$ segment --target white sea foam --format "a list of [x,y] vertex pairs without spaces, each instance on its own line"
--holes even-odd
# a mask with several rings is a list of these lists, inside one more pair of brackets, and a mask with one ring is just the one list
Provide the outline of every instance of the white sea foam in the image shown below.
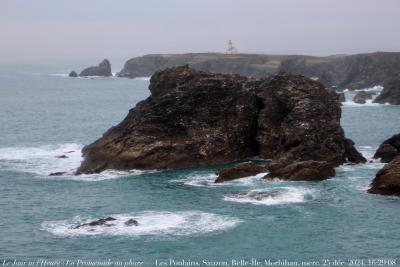
[[248,203],[258,205],[278,205],[296,203],[301,203],[314,198],[315,191],[303,188],[295,187],[282,187],[284,188],[268,189],[269,190],[263,189],[252,190],[249,192],[244,194],[242,193],[225,195],[223,200],[228,201],[242,203]]
[[[135,175],[144,173],[145,171],[134,170],[128,171],[112,171],[114,170],[105,171],[99,174],[92,174],[75,176],[74,173],[83,159],[81,154],[82,144],[69,143],[71,144],[48,145],[37,147],[12,147],[0,148],[0,169],[7,170],[31,173],[41,176],[45,176],[51,179],[86,181],[97,181],[117,178],[130,175]],[[58,176],[47,176],[51,173],[55,173],[56,172],[65,172],[65,174]],[[63,156],[64,154],[67,158],[58,158],[58,156]]]
[[361,91],[377,92],[381,92],[384,88],[384,87],[380,85],[377,85],[369,88],[359,89],[353,90],[358,92]]
[[[73,218],[72,220],[54,221],[43,222],[41,226],[42,230],[46,231],[56,236],[63,237],[100,235],[111,236],[179,236],[198,235],[227,230],[233,228],[240,223],[240,220],[233,217],[220,215],[198,211],[166,212],[167,211],[146,211],[141,213],[123,214],[109,215],[117,220],[109,222],[113,226],[87,226],[74,229],[77,225],[99,219],[90,218],[84,219],[78,216]],[[123,223],[132,218],[138,221],[139,226],[127,226]]]
[[377,103],[373,103],[373,100],[375,99],[370,99],[365,101],[367,102],[364,104],[360,104],[356,103],[351,100],[347,100],[341,104],[345,105],[343,106],[356,107],[375,107],[386,106],[390,104],[388,103],[383,104]]
[[134,78],[134,79],[146,81],[150,81],[151,77],[138,77]]
[[215,183],[216,177],[218,176],[214,173],[195,172],[181,177],[179,179],[171,180],[171,182],[178,183],[182,183],[186,185],[201,187],[210,187],[217,186],[232,185],[249,186],[260,182],[260,179],[268,173],[262,173],[255,175],[221,183]]

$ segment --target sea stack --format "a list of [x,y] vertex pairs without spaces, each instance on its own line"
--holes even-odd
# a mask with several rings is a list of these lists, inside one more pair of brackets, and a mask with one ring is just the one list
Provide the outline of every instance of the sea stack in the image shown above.
[[106,59],[105,59],[97,66],[92,66],[85,69],[78,75],[82,77],[95,76],[101,76],[105,77],[112,76],[111,67],[111,66],[110,62]]
[[72,78],[78,77],[78,75],[75,71],[71,71],[69,74],[69,77],[74,77]]
[[[150,81],[151,96],[137,104],[120,124],[109,129],[99,140],[83,148],[84,159],[76,174],[100,172],[107,169],[125,170],[134,169],[160,169],[194,167],[226,163],[236,160],[243,160],[256,156],[272,159],[272,162],[288,165],[300,162],[307,162],[304,166],[311,169],[315,162],[329,166],[329,172],[324,167],[318,179],[323,179],[334,174],[334,167],[352,159],[348,157],[348,142],[340,125],[341,108],[337,93],[328,91],[321,83],[302,76],[295,76],[282,73],[271,78],[259,79],[251,79],[237,75],[213,74],[195,70],[186,65],[162,70],[155,73]],[[280,177],[288,179],[292,177]]]

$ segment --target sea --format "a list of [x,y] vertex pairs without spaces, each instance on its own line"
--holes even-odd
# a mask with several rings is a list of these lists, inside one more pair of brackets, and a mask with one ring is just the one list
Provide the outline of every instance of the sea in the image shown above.
[[[318,266],[336,261],[342,261],[353,266],[363,266],[376,260],[392,260],[400,266],[400,198],[367,194],[368,186],[383,164],[371,158],[381,142],[400,131],[400,106],[374,104],[370,101],[363,105],[350,101],[356,92],[346,91],[347,100],[342,107],[342,125],[348,138],[353,139],[357,147],[369,161],[365,164],[355,165],[347,164],[336,168],[337,177],[319,182],[297,182],[277,180],[269,181],[262,180],[263,174],[220,184],[214,184],[215,172],[228,165],[163,171],[107,171],[100,174],[74,176],[73,172],[82,161],[81,148],[100,137],[107,129],[119,123],[136,104],[150,95],[148,77],[131,79],[112,77],[70,78],[66,75],[71,69],[62,66],[0,65],[0,265],[26,266],[29,262],[48,266],[57,261],[70,266],[137,266],[200,266],[268,266],[268,262],[313,263]],[[76,225],[110,216],[116,219],[111,227],[90,227],[73,229]],[[259,192],[280,192],[263,199],[251,197]],[[131,217],[139,221],[139,226],[125,226],[124,222]],[[265,265],[244,265],[246,261],[260,262]],[[67,172],[61,176],[48,176],[54,172]],[[382,87],[377,86],[368,90],[381,91]]]

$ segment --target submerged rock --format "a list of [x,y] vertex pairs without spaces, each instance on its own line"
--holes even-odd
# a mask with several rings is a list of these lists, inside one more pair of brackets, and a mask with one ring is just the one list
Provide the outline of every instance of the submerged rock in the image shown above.
[[400,75],[397,75],[397,76],[387,79],[383,84],[384,89],[382,91],[377,97],[374,101],[374,103],[386,104],[387,103],[394,105],[400,105]]
[[382,162],[387,163],[397,156],[400,156],[400,134],[395,134],[397,135],[394,135],[390,138],[384,141],[379,147],[374,156],[375,159],[380,158]]
[[69,77],[78,77],[78,75],[75,71],[71,71],[69,74]]
[[68,172],[52,172],[54,173],[50,173],[49,176],[61,176],[66,174]]
[[370,186],[368,192],[373,194],[392,195],[400,195],[400,156],[398,156],[393,159],[380,170],[379,170]]
[[229,181],[240,178],[257,175],[258,174],[266,171],[266,168],[264,167],[251,162],[246,162],[235,165],[234,167],[225,169],[222,170],[217,173],[218,176],[214,183],[221,183],[225,181]]
[[113,226],[112,224],[108,224],[108,222],[113,221],[117,220],[116,219],[112,217],[108,217],[106,218],[102,218],[98,220],[92,221],[88,223],[81,224],[74,227],[74,229],[77,229],[82,227],[91,226]]
[[92,66],[85,69],[78,75],[81,76],[85,76],[83,77],[92,76],[106,76],[104,77],[112,76],[111,67],[111,66],[110,62],[106,59],[105,59],[97,66]]
[[68,158],[66,155],[59,155],[54,157],[62,159]]
[[353,98],[353,102],[360,104],[365,104],[367,100],[369,100],[373,98],[376,94],[375,92],[359,91]]
[[137,226],[140,224],[134,219],[130,219],[128,220],[123,224],[126,226]]
[[[152,76],[149,88],[152,96],[137,104],[120,124],[108,130],[99,140],[83,148],[84,159],[76,174],[100,172],[106,169],[128,170],[133,169],[158,169],[192,167],[214,164],[226,163],[259,155],[263,158],[269,158],[283,166],[299,162],[312,161],[308,164],[302,163],[297,165],[296,170],[303,166],[307,169],[317,166],[325,174],[331,175],[334,167],[353,159],[346,154],[347,142],[340,124],[341,109],[337,94],[326,90],[322,84],[302,76],[281,74],[271,78],[256,80],[236,75],[212,74],[194,70],[185,65],[160,71]],[[327,166],[332,166],[332,170],[326,171]]]

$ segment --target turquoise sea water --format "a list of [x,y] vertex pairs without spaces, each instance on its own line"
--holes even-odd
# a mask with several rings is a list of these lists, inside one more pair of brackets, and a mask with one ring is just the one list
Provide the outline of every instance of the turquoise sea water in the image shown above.
[[[155,262],[170,259],[192,261],[201,260],[230,262],[234,259],[308,260],[395,259],[400,263],[400,198],[371,195],[366,193],[369,184],[382,164],[375,162],[362,165],[347,165],[338,167],[336,178],[320,182],[264,182],[257,176],[219,185],[213,185],[214,172],[223,166],[193,169],[150,172],[107,172],[96,175],[49,177],[49,173],[59,171],[73,171],[81,162],[80,150],[84,144],[92,142],[111,126],[117,124],[137,102],[148,96],[148,80],[111,78],[73,79],[59,73],[67,73],[69,69],[44,67],[0,66],[0,260],[9,259],[29,260],[33,259],[142,260],[145,266],[154,266]],[[343,107],[342,124],[348,137],[352,138],[366,157],[370,158],[379,144],[385,139],[400,131],[400,106],[376,105],[358,105],[347,101]],[[112,215],[118,219],[116,226],[93,231],[69,229],[73,224]],[[277,197],[257,201],[245,195],[252,192],[277,190],[282,193]],[[125,227],[122,222],[132,216],[140,222],[140,227]],[[55,158],[60,155],[68,155],[66,159]]]

